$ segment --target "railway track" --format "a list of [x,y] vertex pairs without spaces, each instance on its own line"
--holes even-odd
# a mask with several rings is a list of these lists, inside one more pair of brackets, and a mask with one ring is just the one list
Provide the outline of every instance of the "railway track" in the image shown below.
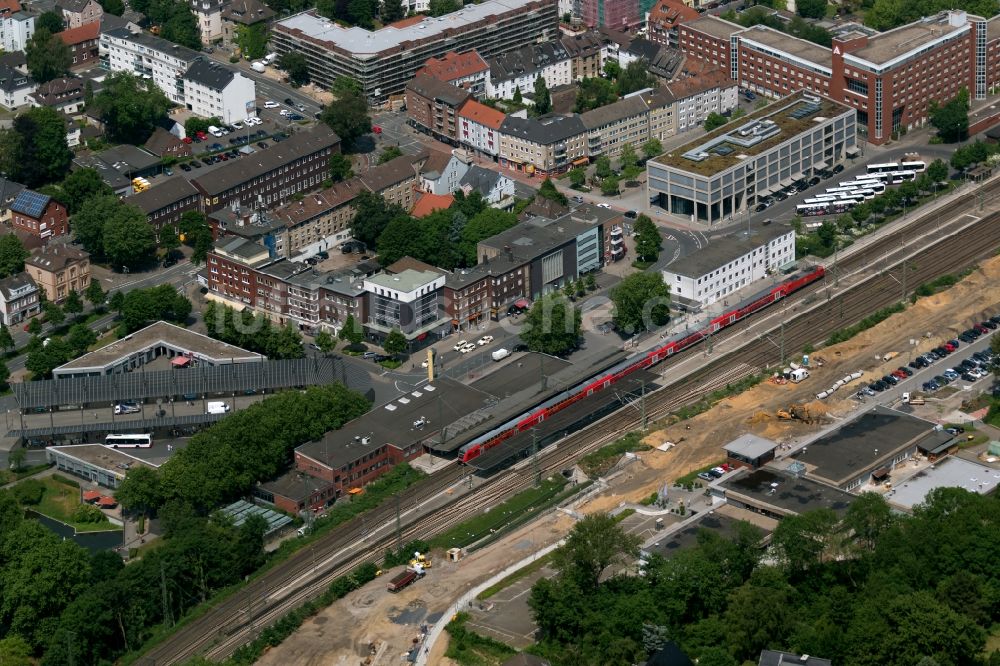
[[[254,581],[150,651],[138,663],[150,665],[174,664],[201,652],[216,660],[228,656],[261,629],[321,592],[328,583],[360,563],[375,559],[395,544],[394,525],[395,507],[390,504],[347,522],[311,548],[305,548]],[[696,371],[646,396],[646,417],[654,421],[718,388],[780,361],[780,351],[768,337],[776,331],[772,328],[733,352],[706,363]],[[870,312],[900,300],[903,290],[892,272],[883,272],[828,299],[827,305],[797,316],[784,325],[785,350],[798,349],[821,340],[834,330],[859,320]],[[961,269],[993,254],[1000,241],[1000,215],[992,213],[955,236],[928,246],[918,259],[907,265],[912,287],[945,273]],[[512,468],[492,477],[468,494],[452,500],[428,515],[414,517],[407,512],[402,541],[441,532],[533,483],[531,470]],[[582,454],[604,445],[640,425],[636,409],[628,405],[579,432],[573,433],[539,453],[539,465],[545,475],[566,468]],[[449,462],[433,475],[400,494],[400,505],[419,506],[462,480],[465,469]],[[893,236],[874,242],[839,263],[841,274],[850,274],[878,259],[883,269],[893,266],[898,256],[913,249],[899,245]],[[905,231],[912,239],[941,228],[942,234],[951,227],[937,212],[918,217]],[[829,281],[815,284],[788,299],[788,303],[811,305],[830,294]],[[967,215],[976,209],[978,199],[970,194],[949,207],[949,216]],[[747,332],[742,324],[713,336],[716,345]],[[665,376],[690,353],[666,360],[657,370]],[[999,180],[983,188],[983,194],[1000,191]]]

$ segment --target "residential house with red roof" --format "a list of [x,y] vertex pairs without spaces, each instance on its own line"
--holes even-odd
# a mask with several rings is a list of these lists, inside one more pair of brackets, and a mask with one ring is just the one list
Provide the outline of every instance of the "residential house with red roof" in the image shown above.
[[702,15],[694,8],[685,4],[679,0],[658,0],[649,11],[647,22],[648,31],[647,37],[652,43],[678,47],[678,27],[681,23],[698,19]]
[[419,198],[414,205],[410,213],[414,218],[421,218],[429,215],[436,211],[448,209],[454,202],[454,196],[450,194],[443,195],[427,193],[423,193]]
[[497,157],[500,145],[499,130],[505,118],[505,113],[485,105],[473,99],[467,99],[458,110],[458,141],[474,149],[477,153],[489,155],[493,160]]
[[433,57],[427,60],[424,66],[415,74],[423,74],[436,79],[467,90],[478,98],[485,94],[489,77],[490,68],[486,61],[474,49],[463,53],[450,51],[440,58]]
[[99,46],[101,22],[98,20],[58,33],[59,38],[70,47],[72,55],[72,68],[88,67],[99,62]]

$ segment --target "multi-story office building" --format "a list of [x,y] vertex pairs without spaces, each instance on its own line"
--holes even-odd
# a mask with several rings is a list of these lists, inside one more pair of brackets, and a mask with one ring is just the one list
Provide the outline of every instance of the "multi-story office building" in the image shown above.
[[195,115],[207,118],[215,117],[228,124],[256,114],[255,110],[256,90],[254,81],[244,75],[214,61],[199,59],[192,63],[183,76],[183,84],[185,104]]
[[559,40],[524,47],[495,56],[489,60],[490,70],[485,93],[491,98],[512,99],[518,90],[523,94],[533,94],[536,79],[541,77],[549,89],[571,83],[574,79],[573,58]]
[[725,298],[730,294],[778,272],[795,262],[795,231],[784,226],[774,225],[748,235],[744,230],[734,236],[717,239],[705,248],[677,260],[662,270],[665,284],[670,288],[672,300],[689,308],[700,309]]
[[832,48],[822,47],[764,26],[743,27],[707,15],[680,26],[678,34],[679,47],[692,58],[708,61],[726,70],[741,87],[776,98],[805,88],[856,109],[859,129],[874,145],[888,142],[894,133],[923,125],[928,119],[929,103],[950,100],[965,86],[972,99],[985,99],[988,91],[1000,81],[1000,31],[996,30],[1000,16],[987,20],[955,9],[882,33],[860,28],[835,36]]
[[125,28],[119,28],[101,33],[100,42],[100,58],[102,67],[113,72],[126,71],[144,78],[150,78],[173,103],[180,105],[186,105],[186,98],[184,92],[184,75],[194,61],[203,56],[190,49],[145,33],[134,34]]
[[731,123],[695,141],[647,162],[648,192],[655,204],[674,214],[696,221],[717,224],[745,211],[761,197],[789,185],[794,181],[841,161],[856,147],[857,123],[853,109],[828,99],[800,91],[756,111],[738,123]]
[[288,139],[268,148],[245,156],[236,161],[192,179],[192,184],[202,193],[202,212],[210,213],[236,203],[243,207],[268,206],[283,203],[297,193],[316,188],[329,176],[329,157],[340,150],[340,138],[323,124],[310,129],[297,132]]
[[432,270],[407,269],[397,273],[382,273],[365,278],[363,284],[366,295],[368,317],[365,326],[371,334],[384,339],[392,330],[399,330],[410,341],[450,329],[450,322],[444,309],[442,289],[445,283],[445,274]]
[[391,95],[400,93],[429,58],[442,56],[451,51],[463,52],[475,49],[486,60],[497,54],[554,38],[558,32],[557,0],[487,0],[479,4],[470,4],[455,12],[439,17],[428,17],[370,31],[357,27],[344,28],[311,10],[276,22],[272,31],[271,43],[279,54],[292,51],[300,52],[307,58],[311,79],[322,86],[331,86],[336,78],[346,75],[362,83],[365,96],[373,103],[382,103]]

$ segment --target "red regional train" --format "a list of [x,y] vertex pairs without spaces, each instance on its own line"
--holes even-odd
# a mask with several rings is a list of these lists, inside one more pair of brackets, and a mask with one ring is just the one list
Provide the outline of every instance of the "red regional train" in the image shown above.
[[638,370],[646,369],[679,352],[693,346],[718,331],[729,326],[824,277],[825,270],[824,266],[819,266],[806,273],[796,275],[739,305],[735,308],[709,321],[705,328],[673,338],[662,345],[638,357],[629,358],[595,378],[591,378],[543,403],[464,445],[459,449],[458,456],[460,462],[467,463],[508,439],[537,425],[556,413],[597,392],[607,388]]

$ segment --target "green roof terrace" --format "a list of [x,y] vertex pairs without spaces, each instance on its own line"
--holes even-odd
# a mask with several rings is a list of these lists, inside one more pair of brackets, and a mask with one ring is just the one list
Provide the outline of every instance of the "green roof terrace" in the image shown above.
[[752,157],[762,153],[790,139],[815,125],[817,120],[834,118],[846,112],[848,108],[829,99],[804,91],[800,91],[775,101],[745,117],[732,121],[700,138],[651,160],[657,164],[705,176],[710,176],[730,168]]

